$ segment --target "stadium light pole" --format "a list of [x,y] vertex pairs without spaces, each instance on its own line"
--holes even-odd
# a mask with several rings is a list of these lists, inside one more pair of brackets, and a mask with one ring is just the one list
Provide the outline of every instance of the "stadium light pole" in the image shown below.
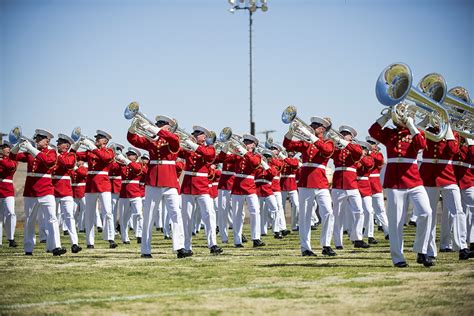
[[250,117],[250,134],[255,135],[255,123],[253,120],[253,95],[252,56],[252,29],[253,15],[259,8],[262,12],[266,12],[268,9],[267,0],[260,0],[260,5],[257,5],[257,0],[227,0],[232,7],[228,10],[232,13],[234,13],[238,10],[247,10],[249,14],[249,78],[250,82],[249,87]]

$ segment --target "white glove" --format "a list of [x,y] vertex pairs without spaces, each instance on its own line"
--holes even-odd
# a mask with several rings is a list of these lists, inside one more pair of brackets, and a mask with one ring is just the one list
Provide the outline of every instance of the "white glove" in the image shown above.
[[338,139],[337,142],[338,147],[342,149],[343,148],[345,148],[350,142],[346,140],[341,138],[342,139]]
[[82,140],[82,142],[88,149],[89,150],[91,151],[97,149],[97,148],[93,142],[89,139],[86,138]]
[[22,144],[22,142],[18,142],[14,147],[12,147],[11,151],[10,149],[11,153],[12,153],[16,155],[20,150],[20,148]]
[[309,138],[312,143],[314,143],[320,139],[316,136],[316,135],[308,133],[307,137]]
[[293,138],[293,134],[291,130],[290,130],[285,134],[285,138],[288,138],[286,139],[292,140]]
[[448,127],[445,137],[446,140],[455,140],[455,139],[452,129],[450,125],[448,125]]
[[193,140],[187,139],[182,142],[193,151],[196,151],[199,146],[199,145],[192,141]]
[[406,120],[406,125],[410,132],[412,136],[414,136],[420,133],[416,126],[415,127],[414,121],[412,117],[408,117]]
[[157,133],[162,129],[154,125],[149,123],[148,121],[144,120],[140,120],[139,123],[141,126],[143,128],[155,135],[159,134]]
[[262,159],[260,165],[261,163],[261,165],[264,170],[268,170],[270,168],[267,162]]
[[470,146],[474,145],[474,140],[470,138],[465,138],[466,142],[467,145]]
[[115,159],[119,162],[123,163],[123,164],[127,165],[131,163],[132,162],[121,153],[120,153],[116,155]]
[[77,151],[81,145],[82,143],[82,141],[77,141],[71,145],[71,150]]
[[241,156],[243,156],[248,152],[247,149],[240,145],[239,144],[236,148],[238,152],[239,152]]
[[284,152],[279,152],[278,157],[278,158],[283,159],[285,159],[286,158],[284,154],[282,153]]
[[384,127],[387,122],[391,119],[391,115],[390,111],[387,111],[387,112],[376,120],[377,123],[382,127]]
[[29,141],[25,141],[24,144],[25,149],[35,158],[40,151],[32,145]]

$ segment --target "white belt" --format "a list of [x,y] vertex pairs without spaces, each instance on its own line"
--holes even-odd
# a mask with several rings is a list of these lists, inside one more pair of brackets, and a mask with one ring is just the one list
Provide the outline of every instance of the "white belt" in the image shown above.
[[235,174],[235,177],[242,178],[250,179],[254,179],[254,176],[250,175],[242,174]]
[[175,165],[176,163],[176,161],[164,160],[150,160],[149,164],[154,165]]
[[311,167],[323,169],[325,170],[326,168],[326,166],[321,164],[315,163],[304,163],[300,166],[305,167]]
[[145,182],[139,182],[139,185],[143,185],[141,186],[145,185]]
[[86,183],[75,183],[71,184],[73,187],[77,187],[86,186]]
[[412,158],[408,158],[398,157],[396,158],[388,158],[387,161],[389,163],[402,163],[417,164],[417,159]]
[[281,175],[281,178],[296,178],[296,175],[292,174],[294,175]]
[[369,177],[357,177],[357,180],[369,180]]
[[31,172],[27,173],[27,176],[30,177],[48,178],[51,178],[51,174],[47,174],[35,173],[29,173]]
[[208,177],[208,173],[193,172],[189,171],[184,171],[184,175],[192,176],[197,177]]
[[380,174],[370,174],[369,177],[373,178],[378,177],[380,177]]
[[280,180],[280,177],[278,176],[276,176],[272,179],[275,180]]
[[88,171],[88,173],[86,174],[91,175],[108,175],[108,171]]
[[358,171],[354,168],[348,167],[337,167],[336,166],[335,171],[344,171],[355,172]]
[[217,186],[219,182],[214,182],[213,181],[212,186]]
[[231,175],[231,176],[235,175],[235,172],[227,171],[222,171],[222,173],[221,171],[222,175]]
[[139,180],[124,180],[123,179],[122,184],[140,184]]
[[64,180],[71,180],[70,176],[63,176],[57,175],[53,175],[52,177],[53,179]]
[[451,160],[438,159],[428,158],[423,158],[422,163],[442,164],[447,164],[449,165],[453,163],[453,161]]
[[109,179],[113,180],[118,179],[122,179],[122,177],[120,176],[109,176]]
[[9,179],[0,179],[0,182],[7,183],[13,183],[13,180]]
[[453,161],[453,164],[458,166],[462,166],[467,168],[471,168],[474,167],[474,165],[471,165],[467,163],[460,161]]
[[255,183],[263,183],[271,185],[272,183],[273,182],[263,179],[257,179],[256,178]]
[[208,187],[211,188],[212,188],[212,184],[208,184]]

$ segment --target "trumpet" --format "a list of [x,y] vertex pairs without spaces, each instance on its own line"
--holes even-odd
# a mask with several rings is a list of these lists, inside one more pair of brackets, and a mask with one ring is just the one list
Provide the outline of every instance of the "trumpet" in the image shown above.
[[239,146],[245,148],[246,148],[246,145],[242,142],[241,137],[237,135],[232,133],[232,129],[229,127],[224,127],[220,133],[218,139],[218,141],[222,143],[226,143],[228,142],[231,149],[236,152],[239,153],[237,149]]
[[289,124],[289,131],[291,131],[296,138],[301,140],[307,142],[311,143],[311,140],[305,135],[309,134],[313,134],[314,132],[313,128],[307,124],[297,116],[297,110],[295,106],[290,105],[286,107],[282,114],[282,120],[284,124]]
[[135,129],[138,135],[145,137],[150,140],[154,140],[156,135],[144,127],[144,122],[149,124],[154,125],[156,124],[149,119],[143,114],[139,110],[139,104],[136,102],[132,102],[128,105],[127,105],[124,111],[124,117],[128,120],[132,120],[132,125]]
[[[410,68],[406,64],[400,63],[395,63],[388,66],[383,70],[378,79],[376,85],[376,96],[380,103],[388,107],[391,114],[392,121],[398,125],[405,126],[406,119],[409,117],[413,118],[417,127],[425,132],[426,137],[431,140],[437,142],[444,138],[448,128],[449,121],[448,114],[444,107],[440,104],[444,100],[446,93],[446,84],[442,76],[434,73],[427,75],[421,79],[417,88],[412,86],[413,76]],[[439,132],[435,134],[427,130],[421,123],[429,120],[439,127]],[[405,102],[410,100],[412,103]]]
[[17,126],[13,128],[12,129],[9,133],[8,138],[9,136],[9,142],[13,145],[15,145],[21,141],[22,142],[29,141],[33,146],[35,143],[36,142],[31,139],[26,137],[22,134],[21,126]]
[[452,129],[456,131],[460,135],[466,138],[474,139],[474,109],[468,92],[465,88],[461,87],[454,87],[448,91],[442,105],[445,107],[449,115],[449,119]]

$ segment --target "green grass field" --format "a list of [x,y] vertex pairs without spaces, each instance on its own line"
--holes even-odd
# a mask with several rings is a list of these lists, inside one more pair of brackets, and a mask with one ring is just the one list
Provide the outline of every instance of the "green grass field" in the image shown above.
[[[336,257],[328,258],[320,255],[319,230],[313,232],[313,247],[318,257],[301,257],[297,233],[293,233],[282,240],[276,240],[271,236],[263,237],[267,247],[253,249],[248,242],[243,249],[236,249],[229,245],[223,245],[224,253],[219,257],[210,256],[202,232],[194,239],[194,257],[178,260],[171,250],[171,241],[165,240],[159,232],[155,232],[153,242],[153,259],[141,259],[139,248],[133,239],[131,245],[121,245],[113,251],[104,241],[97,242],[94,250],[85,249],[75,256],[69,252],[60,258],[45,253],[45,244],[38,244],[33,257],[23,256],[21,228],[16,239],[21,242],[19,248],[11,249],[4,245],[0,250],[0,314],[7,314],[209,314],[346,314],[419,314],[442,315],[447,314],[474,315],[474,261],[459,261],[456,253],[440,253],[435,267],[426,268],[416,263],[414,254],[410,251],[414,237],[414,229],[407,226],[405,250],[410,267],[403,269],[392,268],[388,243],[379,232],[375,235],[380,243],[367,250],[355,250],[346,238],[345,247]],[[63,246],[70,248],[68,237],[62,237]],[[80,233],[80,242],[84,246],[85,235]]]

